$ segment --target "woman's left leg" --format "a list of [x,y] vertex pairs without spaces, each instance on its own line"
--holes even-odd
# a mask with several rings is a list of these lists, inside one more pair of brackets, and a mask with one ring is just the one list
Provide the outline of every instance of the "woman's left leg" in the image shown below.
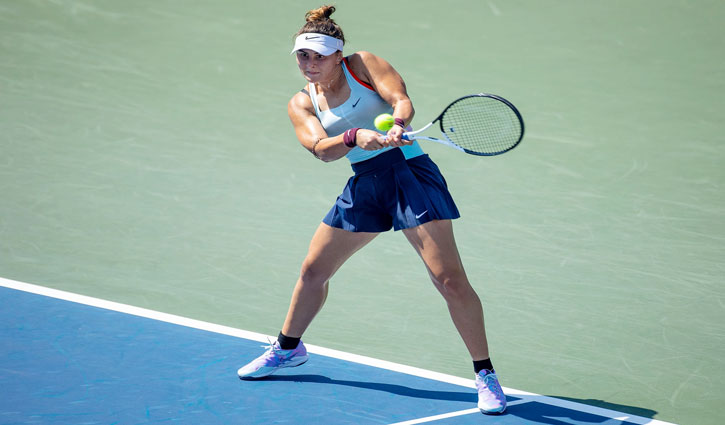
[[463,267],[456,245],[450,220],[436,220],[403,231],[405,235],[424,261],[432,281],[446,300],[450,314],[457,329],[469,351],[473,361],[476,374],[476,385],[478,393],[478,409],[485,414],[500,414],[506,410],[506,398],[490,363],[481,302],[479,298],[469,282]]
[[446,301],[451,317],[471,356],[474,361],[489,359],[489,353],[485,329],[482,305],[478,296],[470,284],[463,266],[454,237],[451,220],[435,220],[402,231],[423,260],[433,283]]

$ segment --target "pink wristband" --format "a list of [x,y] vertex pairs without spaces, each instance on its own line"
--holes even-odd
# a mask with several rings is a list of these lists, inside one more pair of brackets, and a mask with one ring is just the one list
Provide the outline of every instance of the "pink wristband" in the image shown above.
[[357,131],[361,128],[352,128],[347,130],[344,134],[343,139],[344,143],[347,147],[352,148],[356,146],[356,137]]
[[405,122],[403,119],[399,118],[395,118],[394,121],[394,125],[397,125],[404,129],[405,129]]

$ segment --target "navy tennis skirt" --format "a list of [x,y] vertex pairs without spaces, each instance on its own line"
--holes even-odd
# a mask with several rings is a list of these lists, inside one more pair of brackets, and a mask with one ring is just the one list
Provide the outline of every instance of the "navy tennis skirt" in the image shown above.
[[368,160],[352,164],[354,174],[348,181],[342,193],[337,199],[335,204],[322,221],[332,227],[354,232],[383,232],[391,229],[398,230],[415,227],[433,220],[455,219],[461,216],[447,188],[447,184],[438,167],[426,154],[406,160],[400,149],[392,149]]

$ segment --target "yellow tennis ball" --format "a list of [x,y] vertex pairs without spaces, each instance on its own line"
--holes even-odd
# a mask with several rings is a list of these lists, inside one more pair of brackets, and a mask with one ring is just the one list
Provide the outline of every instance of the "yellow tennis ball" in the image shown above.
[[377,129],[381,131],[386,131],[390,130],[393,126],[395,121],[391,114],[384,113],[377,116],[374,121],[374,124]]

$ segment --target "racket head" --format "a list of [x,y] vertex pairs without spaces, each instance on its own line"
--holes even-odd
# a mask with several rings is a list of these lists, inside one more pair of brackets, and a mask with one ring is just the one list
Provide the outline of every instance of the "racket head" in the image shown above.
[[440,122],[440,129],[449,141],[460,147],[467,153],[475,155],[490,156],[498,155],[509,151],[514,148],[521,142],[524,132],[524,124],[522,116],[518,110],[511,102],[497,95],[481,93],[462,97],[452,102],[440,115],[436,120]]

